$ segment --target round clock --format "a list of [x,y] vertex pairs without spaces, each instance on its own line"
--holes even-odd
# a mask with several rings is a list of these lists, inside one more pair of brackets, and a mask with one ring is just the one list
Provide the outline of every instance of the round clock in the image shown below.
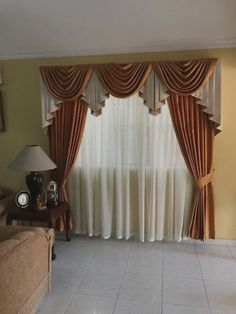
[[25,191],[23,191],[19,192],[16,196],[15,201],[18,207],[23,208],[29,207],[30,205],[30,199],[31,201],[30,193]]

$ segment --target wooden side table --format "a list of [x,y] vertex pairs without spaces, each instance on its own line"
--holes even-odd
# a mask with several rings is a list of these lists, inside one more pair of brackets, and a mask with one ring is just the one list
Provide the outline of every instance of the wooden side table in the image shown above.
[[[56,206],[48,208],[44,210],[30,209],[31,208],[25,209],[21,209],[15,206],[12,210],[7,213],[6,220],[6,225],[11,225],[13,220],[22,221],[28,221],[32,227],[32,222],[47,222],[48,228],[56,228],[56,222],[61,216],[65,225],[66,236],[66,240],[69,241],[71,240],[70,216],[70,205],[66,202],[61,202]],[[54,251],[54,247],[53,246],[52,257],[53,261],[56,257],[56,255]]]

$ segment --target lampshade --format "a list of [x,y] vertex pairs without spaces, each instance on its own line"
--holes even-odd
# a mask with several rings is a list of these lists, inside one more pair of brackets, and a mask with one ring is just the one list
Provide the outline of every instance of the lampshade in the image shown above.
[[12,162],[9,166],[10,169],[15,170],[34,172],[37,171],[44,171],[54,169],[57,167],[55,164],[47,155],[42,149],[39,145],[27,145],[18,155]]

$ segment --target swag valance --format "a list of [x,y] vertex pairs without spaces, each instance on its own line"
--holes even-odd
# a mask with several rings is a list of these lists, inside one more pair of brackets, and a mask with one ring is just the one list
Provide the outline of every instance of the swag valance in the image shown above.
[[198,104],[202,105],[202,110],[208,113],[208,117],[216,124],[216,130],[220,130],[221,124],[220,91],[220,65],[217,59],[202,59],[204,60],[181,61],[148,63],[116,64],[61,66],[40,67],[41,79],[42,125],[44,129],[52,123],[55,112],[63,101],[68,101],[80,98],[86,102],[91,110],[92,114],[96,116],[101,114],[105,101],[109,96],[109,94],[119,98],[125,98],[137,93],[143,98],[144,103],[149,109],[150,114],[158,115],[165,100],[169,97],[170,93],[174,93],[180,95],[191,95],[196,99]]
[[212,166],[214,137],[221,127],[221,89],[220,64],[217,59],[205,59],[201,60],[144,63],[85,65],[40,67],[41,79],[42,127],[48,130],[50,145],[51,155],[58,167],[55,174],[55,178],[59,184],[60,194],[61,199],[67,199],[66,183],[78,153],[86,119],[87,107],[91,109],[92,114],[96,116],[100,115],[106,99],[111,95],[121,98],[126,98],[138,92],[144,103],[149,109],[150,114],[156,115],[160,113],[162,104],[168,102],[174,129],[184,158],[189,171],[196,183],[196,192],[189,229],[189,237],[202,240],[215,237],[214,210],[214,202],[212,181],[213,171]]

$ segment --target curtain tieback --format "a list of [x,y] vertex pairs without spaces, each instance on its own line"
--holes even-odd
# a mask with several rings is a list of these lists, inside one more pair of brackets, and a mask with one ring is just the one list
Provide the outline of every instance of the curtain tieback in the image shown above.
[[204,176],[197,180],[196,185],[197,183],[197,188],[200,189],[204,188],[203,187],[208,185],[212,180],[214,172],[214,170],[211,170],[210,173],[209,173],[205,176]]

